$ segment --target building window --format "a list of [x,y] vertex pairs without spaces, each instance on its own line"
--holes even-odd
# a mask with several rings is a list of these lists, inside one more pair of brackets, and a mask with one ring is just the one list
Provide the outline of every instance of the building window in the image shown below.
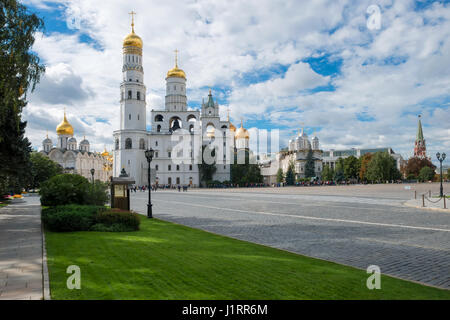
[[157,165],[155,165],[155,170],[158,171],[159,170],[159,166]]
[[137,119],[140,120],[140,115],[138,113]]
[[169,150],[168,155],[168,157],[171,158],[171,152]]
[[180,166],[178,164],[176,167],[177,172],[178,171],[180,171]]
[[145,141],[142,137],[140,140],[140,148],[141,150],[145,150]]
[[158,152],[156,150],[155,154],[155,158],[158,158]]
[[[128,91],[128,99],[132,99],[132,91],[130,91],[132,90]],[[130,78],[130,80],[131,80],[131,79]]]
[[192,171],[193,167],[192,165],[189,165],[189,170]]
[[158,125],[157,128],[157,132],[161,132],[161,125]]
[[131,120],[131,114],[129,114],[129,120]]
[[137,95],[137,100],[142,100],[140,99],[141,97],[140,92],[138,90]]
[[131,138],[127,138],[125,144],[125,149],[132,149],[132,140]]
[[155,141],[155,146],[158,146],[158,141]]
[[171,165],[168,165],[168,171],[171,171]]
[[176,179],[176,182],[179,186],[180,182],[180,178],[178,176]]

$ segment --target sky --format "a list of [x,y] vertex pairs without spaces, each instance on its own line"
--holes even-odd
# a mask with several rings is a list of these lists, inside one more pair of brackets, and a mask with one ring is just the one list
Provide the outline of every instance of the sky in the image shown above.
[[147,122],[150,127],[149,110],[164,108],[165,75],[174,66],[174,50],[179,49],[179,65],[187,74],[188,106],[197,110],[211,87],[214,98],[219,102],[221,115],[225,120],[228,108],[233,123],[238,127],[242,119],[252,134],[258,129],[280,129],[280,146],[284,147],[302,126],[310,136],[316,133],[323,149],[390,147],[406,159],[412,157],[418,117],[421,113],[428,154],[434,159],[438,151],[450,154],[450,1],[374,0],[367,1],[325,0],[304,1],[246,0],[202,0],[128,1],[110,0],[100,3],[90,0],[23,0],[29,11],[38,14],[45,21],[45,30],[36,34],[36,41],[33,48],[46,66],[46,72],[36,90],[29,97],[29,104],[24,110],[24,119],[28,121],[27,135],[38,150],[48,130],[49,137],[56,141],[55,127],[61,122],[65,107],[69,122],[73,125],[78,142],[85,136],[91,143],[91,148],[100,151],[113,146],[113,131],[119,129],[120,88],[122,64],[122,41],[131,30],[129,11],[136,11],[135,31],[144,41],[143,61],[147,91]]

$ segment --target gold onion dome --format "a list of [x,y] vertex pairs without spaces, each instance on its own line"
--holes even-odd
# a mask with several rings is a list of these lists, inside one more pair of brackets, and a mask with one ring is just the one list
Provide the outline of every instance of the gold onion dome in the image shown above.
[[72,125],[68,122],[66,116],[66,112],[64,112],[64,118],[62,122],[57,126],[56,131],[58,135],[68,135],[72,136],[74,132]]
[[141,38],[137,35],[134,32],[134,28],[132,32],[124,39],[123,43],[123,47],[136,47],[140,49],[144,48],[143,47],[143,42]]
[[106,147],[103,152],[100,154],[104,157],[108,157],[110,155],[108,151],[107,152]]
[[247,130],[243,127],[243,123],[241,120],[241,127],[237,130],[235,135],[235,139],[247,139],[247,141],[250,137],[248,130]]
[[178,68],[178,58],[177,53],[178,55],[178,50],[175,50],[176,55],[175,58],[175,67],[168,71],[167,76],[167,78],[171,77],[175,77],[182,78],[186,79],[186,75],[184,71],[183,70]]

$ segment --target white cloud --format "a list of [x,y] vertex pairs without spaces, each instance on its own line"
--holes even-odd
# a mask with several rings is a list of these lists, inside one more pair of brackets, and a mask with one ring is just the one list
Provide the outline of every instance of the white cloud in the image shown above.
[[[424,113],[424,123],[441,123],[441,129],[424,128],[430,151],[440,147],[448,149],[449,113],[448,103],[433,111],[423,103],[433,98],[448,101],[450,82],[450,4],[435,3],[422,11],[414,11],[414,1],[378,0],[382,15],[382,29],[371,31],[366,28],[366,9],[374,1],[286,1],[282,3],[266,0],[214,1],[210,0],[190,1],[173,0],[156,2],[136,1],[132,4],[117,0],[106,1],[100,6],[95,1],[83,0],[45,1],[30,0],[25,1],[50,11],[49,4],[56,3],[66,6],[66,14],[61,19],[74,16],[80,20],[80,32],[71,35],[56,33],[38,37],[34,48],[48,66],[48,73],[27,108],[26,117],[46,112],[53,118],[47,125],[30,121],[28,131],[34,145],[39,145],[45,134],[44,128],[52,129],[61,117],[64,105],[74,122],[79,121],[79,130],[85,131],[91,141],[99,140],[99,144],[112,143],[112,131],[119,127],[119,86],[121,79],[121,41],[130,30],[128,12],[137,11],[136,31],[144,40],[144,63],[148,108],[162,108],[164,99],[165,73],[173,66],[173,49],[180,49],[180,65],[188,75],[189,101],[200,101],[207,93],[206,86],[230,88],[225,106],[230,106],[235,122],[243,116],[267,121],[273,126],[286,126],[285,132],[299,127],[302,121],[309,128],[322,127],[318,135],[324,147],[390,146],[406,155],[412,149],[417,117],[411,113]],[[325,55],[342,61],[341,72],[332,78],[320,75],[302,60],[309,57],[319,57]],[[244,81],[248,75],[257,76],[261,70],[268,70],[279,65],[288,67],[285,74],[276,74],[249,84]],[[51,86],[55,86],[55,98],[70,87],[79,99],[55,101],[42,100],[42,95],[49,96]],[[365,112],[374,118],[374,122],[358,122],[355,114]],[[315,92],[310,90],[331,83],[337,89],[333,92]],[[95,45],[81,42],[79,36],[84,33],[96,41]],[[91,126],[82,119],[103,119]]]

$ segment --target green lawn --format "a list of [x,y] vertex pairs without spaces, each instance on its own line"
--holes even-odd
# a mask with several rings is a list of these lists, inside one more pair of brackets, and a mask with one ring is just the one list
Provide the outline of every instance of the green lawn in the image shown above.
[[[118,233],[84,232],[66,233],[46,232],[46,238],[52,299],[450,299],[450,291],[436,289],[388,277],[382,275],[381,290],[367,290],[366,285],[367,275],[365,271],[257,245],[154,219],[150,220],[143,218],[140,232]],[[70,265],[78,265],[81,269],[81,290],[70,290],[66,288],[67,275],[66,268]]]

